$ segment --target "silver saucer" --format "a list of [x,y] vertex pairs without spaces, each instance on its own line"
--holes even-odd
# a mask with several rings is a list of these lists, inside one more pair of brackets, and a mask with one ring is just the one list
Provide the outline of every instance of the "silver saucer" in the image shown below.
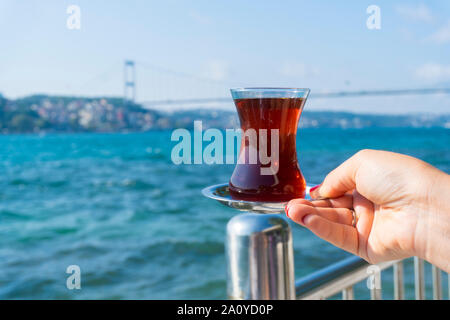
[[[249,211],[257,213],[284,213],[285,207],[288,202],[259,202],[239,200],[233,199],[230,195],[228,187],[228,182],[223,184],[213,185],[203,189],[202,194],[207,197],[215,200],[229,207],[231,207],[241,211]],[[311,200],[309,193],[311,186],[307,186],[305,199]]]

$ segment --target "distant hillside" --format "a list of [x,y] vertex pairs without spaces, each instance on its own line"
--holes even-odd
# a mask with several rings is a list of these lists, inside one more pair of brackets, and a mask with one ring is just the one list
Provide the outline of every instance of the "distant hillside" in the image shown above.
[[125,131],[141,131],[150,130],[158,126],[159,115],[157,111],[143,109],[139,104],[124,102],[122,98],[100,97],[82,97],[60,96],[34,95],[14,100],[8,100],[0,95],[0,132],[6,133],[23,132],[40,132],[44,131],[67,132],[102,132]]
[[[202,120],[204,128],[237,128],[239,124],[236,112],[207,109],[184,110],[170,113],[153,110],[145,109],[139,104],[124,102],[122,98],[108,97],[81,97],[34,95],[14,100],[9,100],[0,95],[0,133],[65,132],[119,132],[138,131],[161,130],[177,128],[185,128],[192,129],[194,120]],[[300,122],[300,127],[354,128],[377,127],[437,127],[450,128],[450,114],[442,115],[379,115],[324,111],[317,112],[305,111],[302,116]]]
[[[439,127],[450,128],[450,114],[444,115],[427,115],[423,114],[407,115],[385,115],[359,114],[347,112],[321,111],[303,111],[300,121],[300,127],[309,128],[323,127],[330,128],[354,128],[377,127]],[[193,120],[202,120],[203,127],[228,128],[238,127],[239,123],[237,113],[233,111],[225,111],[198,109],[200,110],[180,111],[169,115],[175,127],[181,127],[192,128]]]
[[385,115],[363,114],[344,112],[337,112],[325,111],[315,112],[305,111],[302,116],[300,122],[300,126],[305,127],[317,127],[340,128],[353,128],[376,127],[441,127],[450,128],[450,114],[442,115],[413,114],[411,115]]

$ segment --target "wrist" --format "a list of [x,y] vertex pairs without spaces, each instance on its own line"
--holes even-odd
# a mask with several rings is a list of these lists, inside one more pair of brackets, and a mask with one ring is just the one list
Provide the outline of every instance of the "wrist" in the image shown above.
[[421,214],[422,227],[417,230],[421,244],[418,249],[416,255],[439,267],[449,272],[450,264],[450,176],[442,171],[432,168],[432,172],[426,193],[426,202]]

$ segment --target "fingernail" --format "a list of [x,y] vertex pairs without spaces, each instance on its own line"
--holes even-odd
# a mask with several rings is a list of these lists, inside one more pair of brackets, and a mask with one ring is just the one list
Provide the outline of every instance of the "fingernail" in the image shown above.
[[314,191],[315,190],[320,187],[321,184],[315,186],[311,188],[310,189],[310,193]]
[[307,215],[303,216],[302,220],[302,224],[305,225],[306,225],[306,220],[308,216],[309,218],[310,214]]
[[318,188],[322,185],[320,184],[315,186],[311,188],[310,187],[309,193],[311,198],[316,199],[320,198],[320,195],[318,193]]
[[290,218],[288,212],[288,205],[285,206],[285,211],[288,218]]

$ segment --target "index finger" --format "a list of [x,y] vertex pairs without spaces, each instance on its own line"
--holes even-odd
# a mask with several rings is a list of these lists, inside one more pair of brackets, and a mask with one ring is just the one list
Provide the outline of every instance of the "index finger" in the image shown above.
[[317,188],[309,192],[313,199],[334,198],[340,197],[349,191],[355,189],[356,185],[356,174],[361,164],[360,155],[361,152],[359,152],[354,155],[348,159],[335,169],[328,174],[321,185]]

